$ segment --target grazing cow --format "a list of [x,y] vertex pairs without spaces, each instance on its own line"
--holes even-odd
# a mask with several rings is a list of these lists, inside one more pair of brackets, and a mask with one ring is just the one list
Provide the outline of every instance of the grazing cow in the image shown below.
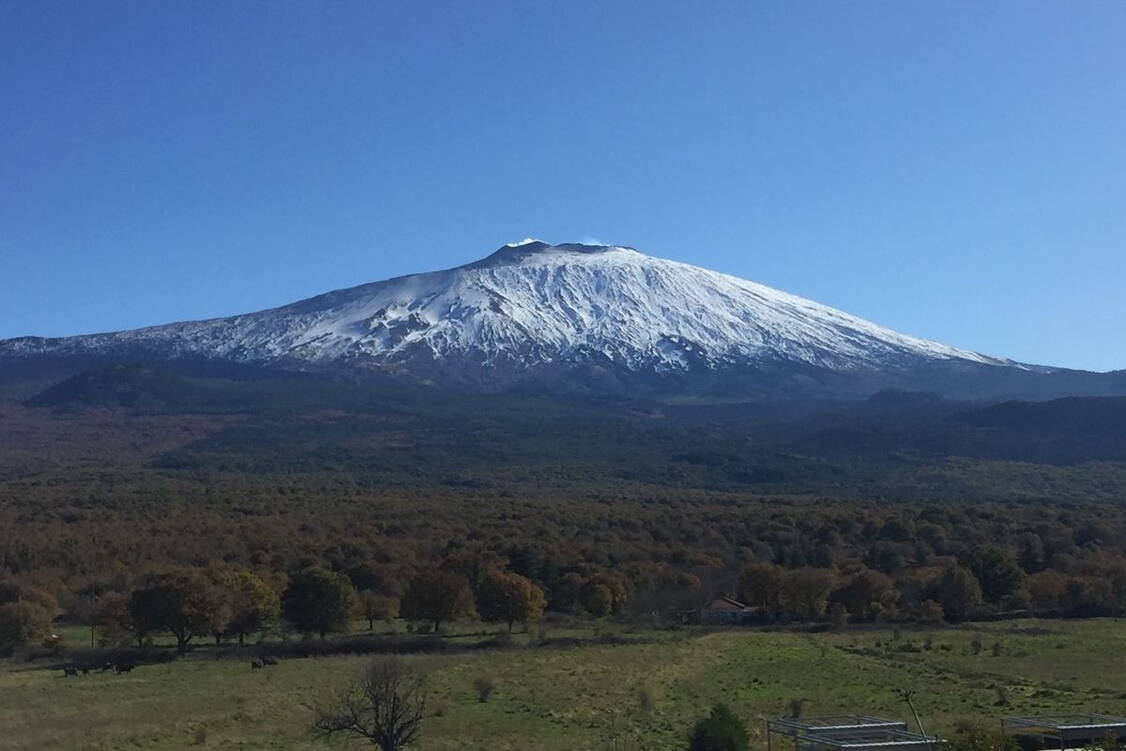
[[272,657],[263,657],[261,660],[264,666],[276,666],[278,663],[276,659]]
[[117,674],[122,674],[130,672],[135,666],[133,664],[125,663],[119,663],[115,664],[114,668]]
[[88,676],[90,672],[90,670],[89,666],[83,665],[80,669],[82,673],[84,676]]
[[260,669],[264,667],[263,661],[259,659],[255,659],[250,662],[251,669]]
[[73,666],[63,666],[64,677],[77,676],[78,672],[77,668]]

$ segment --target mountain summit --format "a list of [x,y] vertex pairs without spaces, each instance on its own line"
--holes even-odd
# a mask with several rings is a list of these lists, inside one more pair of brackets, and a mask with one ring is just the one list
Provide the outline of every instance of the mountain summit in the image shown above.
[[[731,394],[745,396],[865,396],[882,387],[923,385],[941,391],[978,390],[981,380],[1008,382],[1053,372],[902,334],[834,309],[736,277],[648,255],[622,246],[547,243],[531,239],[505,245],[481,260],[452,269],[400,277],[332,292],[274,309],[234,317],[156,326],[124,332],[51,339],[28,337],[0,342],[0,360],[44,356],[91,356],[167,361],[189,359],[232,362],[290,370],[388,374],[411,380],[493,390],[534,383],[636,392]],[[953,378],[963,383],[956,389],[942,385]]]

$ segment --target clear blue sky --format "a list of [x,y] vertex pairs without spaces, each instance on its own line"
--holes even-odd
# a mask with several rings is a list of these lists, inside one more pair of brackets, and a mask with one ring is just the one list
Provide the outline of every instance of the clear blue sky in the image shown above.
[[0,0],[0,337],[83,333],[252,311],[366,281],[466,263],[526,234],[557,242],[595,238],[738,275],[809,297],[909,333],[1021,360],[1095,369],[1126,368],[1126,3],[1115,0],[726,2],[622,1],[189,2]]

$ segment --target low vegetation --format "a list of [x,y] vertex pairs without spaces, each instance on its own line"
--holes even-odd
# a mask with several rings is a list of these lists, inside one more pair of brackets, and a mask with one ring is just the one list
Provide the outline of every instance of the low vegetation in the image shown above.
[[[957,739],[960,730],[993,730],[1000,715],[1079,711],[1126,712],[1126,689],[1113,677],[1126,671],[1126,630],[1114,619],[1019,621],[939,627],[848,627],[838,632],[732,629],[713,632],[639,630],[623,625],[555,626],[569,641],[539,646],[534,634],[516,634],[510,647],[403,656],[402,663],[425,678],[427,705],[418,747],[433,751],[471,748],[568,750],[645,749],[681,751],[687,747],[695,724],[722,702],[745,725],[751,747],[763,747],[762,718],[785,715],[798,699],[806,716],[863,711],[912,721],[899,689],[916,688],[913,700],[929,731]],[[67,678],[49,662],[0,661],[0,727],[5,727],[5,748],[179,749],[188,746],[202,729],[211,748],[324,748],[310,730],[318,709],[361,676],[372,657],[360,655],[278,660],[278,665],[253,670],[244,659],[214,659],[213,646],[202,647],[173,662],[140,665],[123,676],[109,672]],[[474,684],[485,674],[500,687],[483,703]],[[610,627],[620,638],[609,643],[599,637]],[[637,697],[642,687],[651,697],[643,708]],[[999,688],[1008,694],[1008,705],[997,705]]]

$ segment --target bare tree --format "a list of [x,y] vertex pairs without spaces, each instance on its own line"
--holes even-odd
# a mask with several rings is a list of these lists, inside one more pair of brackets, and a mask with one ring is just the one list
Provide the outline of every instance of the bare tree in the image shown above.
[[329,737],[341,733],[365,738],[383,751],[404,751],[416,740],[425,711],[426,703],[424,678],[398,657],[392,656],[371,661],[358,680],[341,692],[329,703],[318,708],[312,727],[314,733],[323,737]]

